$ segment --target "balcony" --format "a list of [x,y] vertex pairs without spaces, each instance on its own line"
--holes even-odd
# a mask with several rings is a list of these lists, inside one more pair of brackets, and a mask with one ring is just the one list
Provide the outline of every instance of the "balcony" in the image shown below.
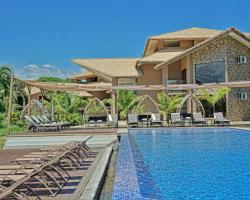
[[164,80],[163,83],[164,85],[168,85],[179,84],[186,84],[187,83],[186,80]]

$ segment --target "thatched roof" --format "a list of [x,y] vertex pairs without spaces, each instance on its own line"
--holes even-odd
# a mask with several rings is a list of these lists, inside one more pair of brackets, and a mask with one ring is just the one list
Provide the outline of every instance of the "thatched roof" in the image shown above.
[[172,48],[166,48],[154,53],[147,56],[142,57],[139,61],[141,63],[160,63],[166,61],[179,55],[187,49],[185,48],[176,48],[170,47]]
[[154,52],[158,40],[193,40],[195,39],[204,40],[208,38],[210,38],[216,35],[217,34],[223,32],[220,30],[209,29],[203,28],[198,28],[192,27],[194,28],[190,28],[177,31],[173,32],[166,33],[154,36],[149,37],[147,40],[144,51],[144,55],[148,55]]
[[177,60],[181,59],[186,56],[198,50],[202,47],[203,47],[216,40],[227,35],[228,35],[237,40],[248,47],[249,49],[250,47],[250,38],[249,38],[244,34],[234,28],[229,28],[229,29],[218,34],[213,37],[206,40],[184,51],[178,55],[163,62],[155,66],[155,69],[160,69],[165,66],[177,61]]
[[65,83],[47,82],[35,82],[25,81],[18,79],[19,80],[24,83],[33,87],[40,88],[41,90],[54,91],[64,91],[68,92],[73,91],[104,91],[111,87],[113,85],[110,83],[103,82],[89,83],[85,84],[77,83]]
[[204,28],[200,28],[192,27],[194,28],[190,28],[177,31],[173,32],[167,33],[162,34],[150,37],[152,39],[163,39],[170,40],[175,39],[173,40],[191,39],[204,39],[212,37],[216,35],[217,34],[222,32],[221,30],[217,30]]
[[77,74],[74,75],[69,78],[69,79],[74,80],[83,80],[90,77],[95,77],[96,75],[91,72],[87,71]]
[[102,58],[98,59],[74,59],[73,62],[90,71],[94,73],[102,74],[104,76],[109,78],[109,80],[113,77],[136,77],[140,75],[136,69],[137,58],[106,58],[100,59]]
[[[36,87],[32,87],[30,93],[31,91],[31,95],[38,94],[42,93],[41,92],[41,90],[40,89]],[[26,87],[25,86],[24,90],[27,95],[28,95],[29,91],[28,93],[28,88]]]
[[75,96],[84,97],[92,97],[93,95],[85,91],[71,91],[68,93],[75,95]]
[[125,90],[148,91],[146,90],[152,91],[173,90],[179,90],[184,91],[182,90],[202,89],[206,89],[217,88],[222,86],[226,86],[231,88],[250,87],[250,81],[229,82],[217,83],[194,84],[187,84],[155,85],[126,85],[114,86],[113,87],[111,83],[88,84],[68,83],[56,83],[48,82],[50,83],[42,82],[33,82],[25,81],[15,78],[28,85],[35,87],[37,87],[44,90],[63,91],[97,91],[118,90]]

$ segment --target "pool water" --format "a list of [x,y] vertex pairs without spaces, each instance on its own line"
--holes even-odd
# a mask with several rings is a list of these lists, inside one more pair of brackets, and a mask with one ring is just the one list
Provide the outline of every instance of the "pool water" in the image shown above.
[[250,199],[250,131],[226,128],[177,128],[173,129],[130,129],[128,136],[131,147],[137,175],[141,196],[146,199]]

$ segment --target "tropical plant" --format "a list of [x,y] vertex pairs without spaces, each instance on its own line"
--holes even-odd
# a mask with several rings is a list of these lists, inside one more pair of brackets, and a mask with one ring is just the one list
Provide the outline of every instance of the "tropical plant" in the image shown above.
[[215,105],[230,92],[230,88],[223,86],[221,87],[219,87],[213,90],[211,94],[208,89],[203,89],[199,90],[199,94],[200,94],[199,98],[203,100],[206,100],[208,103],[209,104],[213,107],[213,114],[215,111]]
[[106,112],[105,107],[102,105],[105,105],[105,102],[108,100],[104,99],[103,101],[99,102],[98,100],[94,99],[90,99],[92,98],[88,99],[88,104],[87,113],[85,113],[89,116],[97,116],[101,114],[102,113]]
[[3,98],[8,96],[9,90],[9,86],[11,74],[11,68],[9,66],[5,65],[0,67],[0,95],[2,100]]
[[170,113],[176,110],[176,109],[180,104],[182,100],[182,97],[179,95],[171,95],[171,96],[167,94],[167,93],[163,91],[163,92],[158,93],[157,96],[158,103],[157,103],[161,112],[164,116],[165,118],[169,118],[168,117]]
[[126,119],[129,112],[138,112],[138,110],[136,110],[136,108],[139,103],[144,97],[145,96],[137,96],[133,91],[123,90],[118,90],[117,93],[117,106],[120,116],[121,119]]
[[52,101],[53,103],[54,109],[56,112],[58,120],[67,121],[68,121],[73,125],[77,125],[83,123],[83,120],[81,115],[80,108],[82,109],[83,108],[87,105],[87,101],[78,96],[73,95],[69,93],[56,92],[54,94],[50,92],[49,94],[50,96],[50,101],[45,101],[45,105],[46,109],[51,111],[52,109]]
[[56,77],[41,77],[36,81],[43,82],[52,82],[63,83],[72,82],[68,79],[64,79]]

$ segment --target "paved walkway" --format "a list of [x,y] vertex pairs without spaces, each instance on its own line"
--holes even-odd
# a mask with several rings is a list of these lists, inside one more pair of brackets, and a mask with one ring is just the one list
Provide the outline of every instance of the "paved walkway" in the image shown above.
[[[22,149],[39,148],[43,146],[50,145],[59,145],[67,143],[71,141],[78,141],[83,140],[91,136],[92,135],[66,135],[64,136],[32,136],[34,137],[28,136],[24,136],[8,137],[5,144],[4,149]],[[112,143],[117,139],[116,135],[94,135],[93,137],[88,140],[87,144],[91,147],[104,147]]]

